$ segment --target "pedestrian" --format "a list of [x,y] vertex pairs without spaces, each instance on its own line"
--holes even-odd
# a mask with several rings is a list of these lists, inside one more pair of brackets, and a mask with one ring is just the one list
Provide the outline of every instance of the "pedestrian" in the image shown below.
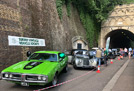
[[129,51],[129,60],[131,58],[132,48],[130,46]]
[[134,47],[132,53],[133,51],[132,56],[134,59]]
[[107,58],[108,55],[108,50],[107,52],[106,48],[104,48],[104,61],[106,67],[107,65],[108,56]]
[[100,48],[99,47],[96,51],[96,55],[97,61],[100,63],[97,65],[101,66],[101,62],[102,52]]
[[120,48],[120,58],[123,59],[124,52],[122,48]]
[[126,58],[127,54],[127,48],[124,48],[125,56]]

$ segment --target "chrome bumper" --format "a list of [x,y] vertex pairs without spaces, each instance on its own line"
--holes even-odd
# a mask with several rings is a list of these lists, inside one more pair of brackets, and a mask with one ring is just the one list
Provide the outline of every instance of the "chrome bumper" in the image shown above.
[[[12,81],[17,82],[21,82],[34,83],[47,83],[48,81],[48,77],[46,75],[47,79],[47,80],[43,81],[44,80],[38,80],[38,76],[44,76],[44,75],[30,74],[14,73],[1,73],[1,76],[2,80]],[[12,77],[4,77],[4,74],[12,74]]]

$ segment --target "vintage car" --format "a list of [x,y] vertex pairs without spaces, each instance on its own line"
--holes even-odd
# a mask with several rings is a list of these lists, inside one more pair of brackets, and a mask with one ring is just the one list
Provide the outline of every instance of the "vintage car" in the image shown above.
[[74,49],[72,50],[68,50],[64,52],[68,57],[68,63],[73,64],[73,62],[75,55],[76,55],[80,52],[82,52],[84,54],[88,51],[85,49]]
[[73,62],[73,66],[75,69],[80,68],[96,68],[97,66],[97,61],[96,60],[94,51],[85,51],[84,49],[83,53],[84,52],[83,54],[81,50],[79,53],[78,51],[74,57]]
[[117,53],[117,49],[110,49],[112,50],[108,52],[108,59],[115,59],[116,57],[116,56],[120,55]]
[[73,57],[73,56],[70,50],[68,50],[64,51],[64,52],[68,58],[68,63],[71,64]]
[[38,51],[31,54],[32,53],[27,53],[28,57],[27,61],[22,61],[11,66],[3,70],[1,73],[2,80],[4,80],[12,82],[17,84],[21,84],[22,86],[37,85],[45,85],[49,83],[51,83],[51,85],[56,85],[58,80],[57,77],[59,73],[63,70],[63,71],[67,72],[68,67],[67,65],[68,57],[63,53],[56,51]]

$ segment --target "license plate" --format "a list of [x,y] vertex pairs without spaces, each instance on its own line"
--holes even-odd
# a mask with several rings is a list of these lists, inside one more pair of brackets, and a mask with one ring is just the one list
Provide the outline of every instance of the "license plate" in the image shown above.
[[24,86],[29,86],[29,84],[25,82],[21,82],[21,85]]

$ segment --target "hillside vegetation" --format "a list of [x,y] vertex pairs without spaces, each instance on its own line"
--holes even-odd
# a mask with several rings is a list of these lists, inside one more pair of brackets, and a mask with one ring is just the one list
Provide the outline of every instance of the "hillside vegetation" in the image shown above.
[[76,7],[79,13],[81,21],[83,25],[86,30],[86,36],[90,47],[96,46],[98,42],[98,37],[101,29],[101,25],[102,21],[106,20],[110,11],[112,11],[115,6],[118,5],[133,3],[134,1],[134,0],[56,0],[57,9],[60,19],[62,19],[62,6],[65,5],[66,5],[67,9],[68,17],[70,17],[70,10],[71,10],[70,8],[71,4],[75,7]]

